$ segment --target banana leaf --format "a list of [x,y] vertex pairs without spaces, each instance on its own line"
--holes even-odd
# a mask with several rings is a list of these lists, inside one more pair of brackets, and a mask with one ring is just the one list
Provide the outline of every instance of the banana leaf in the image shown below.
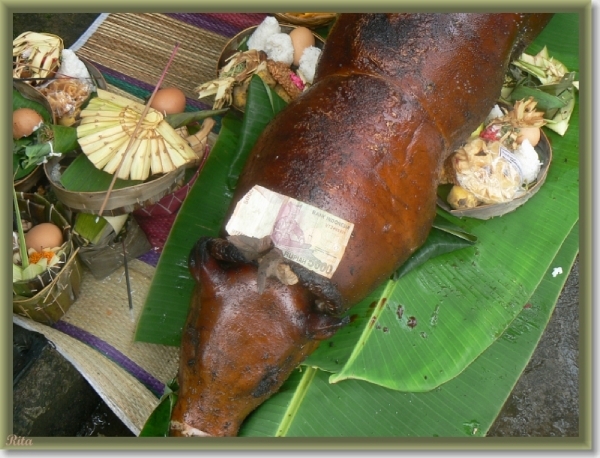
[[222,115],[227,112],[227,109],[223,109],[219,110],[206,110],[191,112],[185,112],[166,115],[165,119],[170,126],[176,129],[187,125],[196,122],[201,121],[207,118],[212,117],[217,117]]
[[555,95],[542,91],[535,87],[518,86],[510,95],[510,101],[514,102],[514,101],[526,99],[533,96],[537,102],[536,108],[543,111],[555,110],[563,107],[566,105],[566,101]]
[[392,279],[396,280],[430,259],[440,255],[454,251],[461,248],[473,245],[478,238],[461,230],[458,226],[454,226],[442,216],[438,214],[435,219],[430,233],[426,241],[393,275]]
[[[60,177],[60,183],[65,189],[74,192],[100,192],[108,189],[113,178],[113,175],[98,169],[92,163],[85,154],[78,154],[72,162],[68,166]],[[141,184],[144,182],[137,180],[131,180],[117,179],[112,189],[120,189]]]
[[13,94],[12,101],[13,111],[20,108],[30,108],[34,110],[39,113],[42,117],[45,123],[49,125],[53,124],[52,115],[45,106],[38,102],[22,95],[18,90],[13,88]]
[[331,437],[469,437],[485,436],[530,358],[548,322],[567,277],[552,277],[552,266],[560,266],[569,271],[579,249],[579,226],[575,224],[550,266],[544,273],[542,282],[531,297],[526,299],[525,305],[505,332],[459,376],[429,392],[401,392],[358,380],[346,380],[340,383],[331,384],[327,373],[311,366],[295,371],[276,395],[266,401],[245,420],[239,433],[240,436]]
[[[528,360],[548,320],[564,279],[548,279],[548,270],[558,262],[570,268],[578,248],[577,227],[579,216],[578,171],[579,120],[577,106],[564,137],[547,131],[555,154],[544,186],[526,205],[505,216],[485,221],[447,216],[452,223],[478,238],[477,245],[437,256],[398,278],[385,283],[351,311],[351,323],[309,356],[301,372],[293,374],[279,393],[256,410],[243,425],[241,435],[400,436],[439,436],[484,435]],[[186,256],[198,236],[216,235],[231,195],[231,187],[222,183],[222,170],[230,165],[239,140],[228,134],[219,137],[202,173],[180,211],[162,255],[136,333],[137,340],[178,346],[193,283],[187,271]],[[558,14],[527,51],[534,54],[545,45],[570,69],[579,69],[578,14]],[[539,297],[540,305],[533,317],[531,307],[523,309]],[[229,115],[224,118],[224,125],[242,122]],[[274,108],[268,99],[265,106]]]
[[[294,372],[275,396],[271,397],[249,416],[242,425],[239,435],[250,437],[431,437],[464,437],[485,436],[533,353],[550,318],[557,300],[566,280],[566,276],[556,278],[551,274],[555,266],[560,266],[566,271],[570,270],[579,249],[579,224],[572,230],[545,274],[543,280],[508,329],[459,376],[432,391],[424,393],[408,393],[388,389],[362,381],[348,380],[342,383],[330,384],[327,372],[308,366]],[[170,390],[147,421],[142,436],[167,437],[174,395]]]

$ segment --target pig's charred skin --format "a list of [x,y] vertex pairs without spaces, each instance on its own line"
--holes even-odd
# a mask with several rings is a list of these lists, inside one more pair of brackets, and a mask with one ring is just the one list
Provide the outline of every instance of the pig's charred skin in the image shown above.
[[281,386],[292,370],[302,362],[318,345],[319,341],[331,336],[348,321],[319,312],[315,306],[316,297],[305,287],[299,284],[287,286],[270,278],[262,295],[258,293],[256,264],[246,262],[234,246],[221,239],[201,238],[190,253],[190,269],[197,283],[188,317],[183,330],[180,367],[179,372],[180,388],[171,421],[180,426],[171,429],[171,436],[189,435],[179,429],[182,424],[216,436],[236,436],[242,420]]
[[331,280],[342,294],[345,309],[357,303],[400,266],[426,240],[435,215],[437,186],[443,162],[483,121],[497,101],[507,67],[515,52],[520,53],[533,31],[539,32],[550,15],[495,14],[341,14],[333,27],[323,50],[313,86],[281,112],[267,127],[254,147],[237,184],[227,222],[237,202],[254,186],[258,185],[316,207],[354,224],[354,229],[343,257]]
[[546,26],[552,14],[341,14],[332,29],[323,50],[312,87],[278,114],[260,136],[249,157],[238,182],[225,222],[229,219],[238,201],[256,184],[321,209],[354,224],[354,228],[340,264],[330,280],[319,279],[289,263],[301,281],[288,287],[270,278],[262,295],[257,292],[257,266],[240,260],[234,249],[222,241],[201,240],[192,253],[191,270],[198,283],[183,336],[179,377],[180,397],[171,419],[212,435],[236,435],[241,422],[252,410],[277,391],[294,367],[318,346],[318,340],[333,334],[343,322],[337,318],[390,276],[426,240],[435,215],[436,193],[440,171],[447,156],[456,149],[487,116],[497,99],[508,64]]

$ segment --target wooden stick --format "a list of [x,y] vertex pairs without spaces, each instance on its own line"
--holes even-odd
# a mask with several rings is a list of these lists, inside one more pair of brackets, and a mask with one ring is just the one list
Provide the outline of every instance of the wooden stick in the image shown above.
[[172,62],[179,47],[179,43],[176,43],[175,47],[168,62],[167,63],[162,73],[160,78],[151,95],[132,134],[118,166],[114,173],[106,195],[100,208],[98,216],[102,216],[104,210],[109,198],[111,192],[115,184],[119,170],[124,162],[124,160],[136,137],[143,121],[149,110],[151,104],[156,93],[160,87],[166,75],[168,69]]
[[124,275],[125,273],[127,291],[129,311],[131,312],[133,308],[133,305],[131,287],[129,273],[127,255],[126,245],[126,241],[127,231],[122,239],[122,245],[124,261]]

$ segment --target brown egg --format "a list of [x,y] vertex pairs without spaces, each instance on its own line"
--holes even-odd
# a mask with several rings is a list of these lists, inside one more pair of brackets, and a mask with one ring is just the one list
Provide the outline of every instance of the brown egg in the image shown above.
[[186,96],[180,89],[173,87],[169,87],[165,88],[162,88],[157,91],[150,106],[163,114],[172,114],[181,113],[185,110],[186,104]]
[[34,110],[29,108],[19,108],[13,112],[13,139],[19,139],[31,135],[38,126],[44,122],[40,114]]
[[41,223],[31,228],[27,233],[24,234],[26,247],[28,249],[32,248],[40,252],[44,248],[53,248],[61,246],[63,242],[63,235],[61,229],[53,223]]
[[519,129],[519,133],[516,140],[519,145],[526,139],[528,139],[532,146],[536,146],[539,142],[541,137],[541,129],[538,127],[524,127]]
[[294,49],[293,63],[295,66],[299,66],[299,61],[304,51],[307,47],[315,45],[315,38],[312,32],[308,28],[304,27],[298,27],[293,30],[289,34],[292,41],[292,45]]

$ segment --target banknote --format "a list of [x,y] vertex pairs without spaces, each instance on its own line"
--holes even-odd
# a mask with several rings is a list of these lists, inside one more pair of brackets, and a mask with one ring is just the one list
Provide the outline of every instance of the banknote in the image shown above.
[[270,236],[274,245],[282,251],[284,257],[328,278],[332,277],[342,258],[353,229],[355,225],[318,208],[260,186],[254,186],[237,204],[231,217],[226,226],[226,230],[229,235],[242,235],[258,238]]

